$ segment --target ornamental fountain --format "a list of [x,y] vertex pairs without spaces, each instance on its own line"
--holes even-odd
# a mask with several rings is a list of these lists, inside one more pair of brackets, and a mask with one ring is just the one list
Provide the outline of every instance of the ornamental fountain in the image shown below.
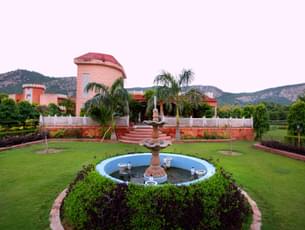
[[148,121],[144,121],[145,124],[150,125],[153,127],[152,135],[152,139],[146,139],[140,144],[142,145],[150,150],[152,154],[150,162],[150,166],[145,170],[144,176],[144,180],[145,182],[150,181],[155,181],[158,183],[163,183],[167,181],[167,175],[164,168],[162,166],[161,168],[160,155],[160,150],[165,148],[171,145],[171,141],[165,140],[160,140],[159,137],[159,127],[162,127],[165,123],[164,121],[160,121],[159,117],[158,110],[156,107],[156,96],[154,96],[154,100],[153,119]]
[[165,140],[161,140],[159,137],[159,128],[166,124],[162,119],[160,122],[158,111],[156,107],[156,97],[154,97],[153,119],[148,121],[144,121],[144,123],[153,127],[152,136],[150,139],[146,139],[139,144],[151,150],[151,153],[131,153],[110,158],[107,159],[99,163],[96,167],[97,171],[102,175],[118,183],[132,183],[150,185],[155,185],[164,183],[168,183],[178,185],[189,185],[207,179],[215,174],[215,167],[207,161],[201,159],[180,154],[168,153],[160,153],[160,150],[165,148],[171,145],[171,141]]

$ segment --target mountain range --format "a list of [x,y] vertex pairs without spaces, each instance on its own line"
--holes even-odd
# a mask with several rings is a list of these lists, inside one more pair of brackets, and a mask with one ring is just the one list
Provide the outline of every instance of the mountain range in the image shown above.
[[[289,85],[279,87],[271,88],[249,93],[235,93],[225,92],[218,88],[213,86],[196,85],[190,86],[199,90],[202,92],[211,92],[220,104],[238,104],[242,105],[247,104],[255,104],[263,101],[268,102],[272,102],[282,104],[289,104],[296,100],[299,95],[304,95],[305,91],[305,83],[301,84]],[[65,94],[69,96],[75,96],[76,92],[76,77],[49,77],[37,72],[18,69],[20,70],[11,71],[6,73],[0,74],[0,92],[9,94],[22,92],[22,85],[27,83],[40,84],[45,84],[47,93],[58,93]],[[152,88],[153,87],[134,87],[132,88],[128,88],[128,91],[140,91]]]

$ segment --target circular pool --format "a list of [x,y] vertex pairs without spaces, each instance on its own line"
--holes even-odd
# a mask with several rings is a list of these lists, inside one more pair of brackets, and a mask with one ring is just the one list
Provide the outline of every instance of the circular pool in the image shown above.
[[[144,169],[149,166],[151,158],[151,153],[133,153],[109,158],[101,162],[96,166],[96,170],[102,175],[118,183],[125,183],[128,181],[140,184],[144,184]],[[170,165],[167,169],[168,179],[169,177],[168,183],[179,185],[189,185],[206,179],[214,175],[215,171],[215,167],[207,161],[197,158],[178,154],[160,153],[160,163],[165,162],[170,158]],[[129,170],[125,175],[120,170],[119,166],[123,166],[124,165],[128,166]],[[170,178],[174,178],[173,180]]]

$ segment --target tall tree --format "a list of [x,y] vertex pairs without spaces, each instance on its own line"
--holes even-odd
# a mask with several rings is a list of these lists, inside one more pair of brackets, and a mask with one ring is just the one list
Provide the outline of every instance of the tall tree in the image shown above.
[[123,78],[120,78],[115,81],[111,87],[107,87],[106,85],[93,82],[88,84],[85,89],[88,92],[93,90],[96,94],[94,97],[86,102],[85,107],[87,112],[93,119],[97,121],[103,126],[109,125],[109,127],[105,133],[103,139],[110,130],[112,131],[111,137],[112,141],[117,139],[115,132],[115,117],[124,113],[129,113],[128,98],[128,93],[126,89],[124,89],[124,85]]
[[297,135],[299,132],[301,135],[305,135],[305,102],[299,99],[291,105],[288,116],[288,132],[293,135]]
[[0,107],[0,124],[5,126],[9,126],[15,125],[19,123],[18,118],[19,112],[18,114],[18,109],[14,100],[13,99],[5,98],[1,100]]
[[18,103],[17,102],[17,106],[19,114],[18,119],[22,124],[24,127],[28,119],[38,120],[39,116],[39,113],[35,105],[30,104],[28,101],[22,101]]
[[256,135],[255,139],[259,141],[262,137],[263,133],[264,133],[269,130],[269,118],[267,109],[265,105],[266,104],[260,103],[255,108],[253,116],[253,124]]
[[182,111],[183,101],[183,88],[188,86],[192,81],[194,77],[194,73],[190,70],[186,70],[184,69],[179,75],[175,77],[171,73],[164,71],[159,75],[155,78],[154,83],[158,86],[167,87],[169,91],[169,98],[174,105],[175,105],[176,111],[176,140],[180,140],[180,112]]

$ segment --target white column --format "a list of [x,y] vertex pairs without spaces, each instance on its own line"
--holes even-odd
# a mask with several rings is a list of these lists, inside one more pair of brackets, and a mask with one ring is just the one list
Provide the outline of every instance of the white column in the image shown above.
[[55,126],[57,122],[57,117],[56,113],[53,117],[53,125]]
[[72,125],[72,118],[70,114],[68,117],[68,124],[71,125]]

